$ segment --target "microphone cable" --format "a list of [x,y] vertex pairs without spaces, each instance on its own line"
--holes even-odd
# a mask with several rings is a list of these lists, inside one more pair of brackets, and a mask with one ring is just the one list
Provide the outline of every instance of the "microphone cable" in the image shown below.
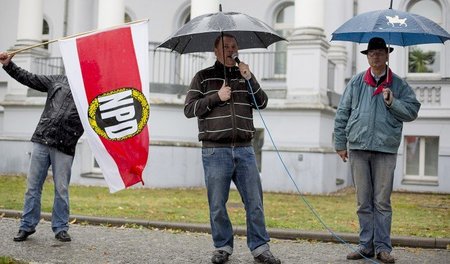
[[[300,191],[300,190],[281,156],[272,136],[270,131],[263,117],[259,108],[254,94],[252,85],[251,85],[249,80],[246,80],[249,88],[249,92],[252,96],[252,98],[258,113],[266,130],[271,142],[282,165],[285,171],[290,179],[294,185],[296,190],[300,196],[303,201],[307,206],[312,213],[325,229],[335,238],[339,241],[344,244],[353,251],[358,253],[365,259],[373,263],[377,264],[379,263],[365,256],[355,247],[350,244],[338,235],[324,222],[316,211],[313,207]],[[237,56],[237,54],[233,54],[232,57],[238,64],[240,61]]]

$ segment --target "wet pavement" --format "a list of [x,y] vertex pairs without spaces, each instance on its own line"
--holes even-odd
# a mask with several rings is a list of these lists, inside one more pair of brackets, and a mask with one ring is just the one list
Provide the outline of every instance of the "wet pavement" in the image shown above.
[[[101,264],[105,263],[210,263],[210,257],[213,250],[211,236],[206,233],[197,233],[182,231],[142,228],[109,227],[94,225],[71,224],[69,233],[72,237],[72,242],[60,242],[55,239],[49,222],[45,220],[41,221],[33,235],[23,242],[14,242],[12,239],[18,231],[19,222],[17,218],[1,217],[0,222],[0,256],[8,256],[32,263],[62,263],[66,264],[77,263]],[[283,263],[352,263],[356,264],[367,263],[377,263],[375,259],[369,260],[348,261],[345,257],[351,250],[348,245],[336,243],[312,242],[304,240],[294,240],[272,239],[270,244],[272,252],[281,259]],[[396,263],[403,264],[428,263],[433,264],[450,263],[450,251],[446,249],[432,249],[395,247],[392,253],[396,259]],[[235,236],[234,252],[228,264],[247,263],[255,263],[246,245],[245,237]]]

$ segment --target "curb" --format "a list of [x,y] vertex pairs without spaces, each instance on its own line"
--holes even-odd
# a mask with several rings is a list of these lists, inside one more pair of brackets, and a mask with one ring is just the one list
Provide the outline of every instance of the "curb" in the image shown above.
[[[93,225],[106,225],[110,226],[137,225],[148,228],[181,230],[184,231],[200,233],[211,233],[210,226],[205,224],[200,224],[173,222],[151,221],[136,219],[101,217],[74,215],[69,216],[72,222],[74,220],[78,223],[85,223]],[[290,229],[282,229],[268,228],[267,230],[271,238],[291,240],[310,240],[326,242],[343,243],[343,241],[350,243],[358,243],[359,239],[357,235],[349,233],[334,233],[334,235],[328,232],[312,231],[306,231]],[[429,238],[419,237],[397,236],[392,236],[391,241],[393,246],[425,248],[447,249],[450,244],[450,238]],[[21,218],[22,211],[0,209],[0,217],[17,218]],[[246,228],[239,226],[234,228],[234,235],[246,236]],[[51,213],[41,213],[41,218],[51,221]]]

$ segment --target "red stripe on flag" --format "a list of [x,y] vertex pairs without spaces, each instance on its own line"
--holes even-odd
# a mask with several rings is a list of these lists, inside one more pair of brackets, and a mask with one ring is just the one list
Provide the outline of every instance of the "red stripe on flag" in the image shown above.
[[[142,92],[142,86],[130,27],[107,31],[77,39],[77,47],[81,70],[86,91],[87,99],[89,103],[99,95],[103,93],[125,87],[132,87]],[[148,156],[149,140],[148,129],[145,127],[142,132],[135,136],[121,141],[113,141],[100,137],[101,140],[107,151],[115,161],[125,186],[128,187],[142,181],[142,172],[145,167]]]

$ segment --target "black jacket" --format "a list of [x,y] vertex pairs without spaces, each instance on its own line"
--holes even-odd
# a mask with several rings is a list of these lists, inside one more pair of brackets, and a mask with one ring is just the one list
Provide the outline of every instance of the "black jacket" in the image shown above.
[[33,74],[19,67],[12,62],[2,68],[13,78],[22,84],[36,90],[43,92],[47,92],[47,97],[46,104],[37,126],[31,140],[33,142],[44,144],[55,148],[62,152],[74,156],[76,145],[78,140],[84,131],[78,114],[76,108],[66,76],[62,75],[39,75]]
[[[192,81],[186,97],[184,111],[187,118],[198,117],[199,141],[202,141],[204,147],[250,146],[255,130],[253,122],[253,108],[256,108],[246,80],[241,75],[238,67],[226,67],[227,84],[232,88],[232,94],[230,100],[223,102],[219,99],[218,92],[224,81],[224,65],[217,61],[213,66],[202,70],[195,75]],[[250,82],[258,108],[262,109],[266,107],[268,102],[268,98],[266,94],[260,87],[253,74]]]

